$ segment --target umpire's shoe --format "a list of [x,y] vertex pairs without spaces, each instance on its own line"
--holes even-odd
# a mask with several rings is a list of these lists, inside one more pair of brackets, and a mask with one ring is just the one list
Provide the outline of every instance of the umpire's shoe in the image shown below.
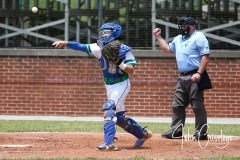
[[208,138],[207,133],[196,132],[193,136],[193,137],[195,141],[200,140],[208,140]]
[[182,137],[182,132],[180,131],[170,130],[165,133],[163,134],[162,135],[163,138],[172,139],[181,139]]
[[137,139],[135,143],[135,147],[138,148],[142,146],[146,140],[152,137],[153,135],[153,133],[152,132],[145,129],[143,130],[145,130],[144,133],[145,134],[144,138],[140,139]]
[[111,145],[107,145],[104,143],[100,145],[97,147],[98,150],[103,151],[117,151],[118,149],[118,148],[113,142]]

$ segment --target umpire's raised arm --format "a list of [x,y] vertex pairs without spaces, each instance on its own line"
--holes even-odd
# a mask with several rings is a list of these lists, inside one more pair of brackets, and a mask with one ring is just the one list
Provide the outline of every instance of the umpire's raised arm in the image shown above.
[[161,33],[161,29],[159,28],[155,28],[153,31],[153,35],[155,36],[159,46],[165,53],[172,53],[172,52],[169,47],[168,43],[162,38]]

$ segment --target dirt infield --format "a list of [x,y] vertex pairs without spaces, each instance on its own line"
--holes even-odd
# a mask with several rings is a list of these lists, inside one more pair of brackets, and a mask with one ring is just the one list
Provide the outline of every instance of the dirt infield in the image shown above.
[[189,140],[169,140],[161,138],[160,134],[156,134],[150,139],[149,139],[141,149],[136,149],[132,147],[135,141],[135,138],[129,134],[117,134],[118,139],[117,144],[120,150],[118,151],[102,152],[96,150],[96,146],[100,144],[102,141],[103,134],[97,133],[65,133],[55,132],[51,133],[47,132],[32,132],[30,133],[0,133],[0,159],[7,158],[63,158],[61,157],[70,158],[84,158],[88,157],[103,158],[114,158],[118,159],[138,157],[142,156],[151,159],[176,158],[192,158],[196,159],[205,157],[228,156],[240,156],[240,141],[239,137],[234,137],[222,138],[222,140],[215,138],[208,141],[201,141],[201,142]]

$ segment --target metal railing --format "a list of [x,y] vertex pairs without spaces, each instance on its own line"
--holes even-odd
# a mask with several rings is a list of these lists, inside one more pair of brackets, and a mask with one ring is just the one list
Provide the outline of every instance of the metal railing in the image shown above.
[[[46,48],[50,48],[53,41],[64,39],[86,43],[94,43],[98,38],[98,32],[101,25],[108,21],[112,21],[120,23],[123,27],[122,40],[127,44],[131,46],[135,49],[156,49],[156,42],[152,34],[152,29],[156,27],[161,27],[164,31],[164,36],[166,40],[170,42],[178,33],[176,24],[179,17],[186,15],[192,16],[198,20],[198,29],[205,33],[209,39],[212,49],[240,49],[240,23],[239,16],[240,10],[239,8],[240,0],[212,0],[210,1],[198,0],[124,0],[120,1],[116,0],[47,0],[43,1],[35,0],[1,0],[0,7],[0,47]],[[30,9],[34,6],[39,8],[38,13],[32,13]]]

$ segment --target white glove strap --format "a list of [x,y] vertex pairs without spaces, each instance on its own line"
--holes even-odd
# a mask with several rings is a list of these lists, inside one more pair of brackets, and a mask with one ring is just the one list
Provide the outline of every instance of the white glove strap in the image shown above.
[[123,70],[126,70],[124,69],[128,66],[123,62],[118,66]]

